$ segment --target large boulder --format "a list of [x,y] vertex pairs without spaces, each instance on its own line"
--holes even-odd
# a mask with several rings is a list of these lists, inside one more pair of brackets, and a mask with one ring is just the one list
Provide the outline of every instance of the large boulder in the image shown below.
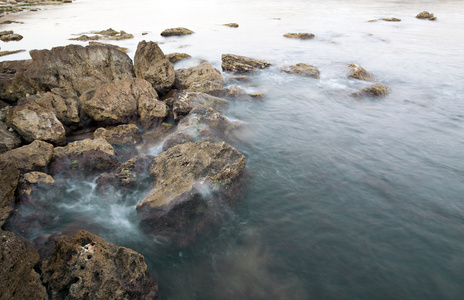
[[73,142],[64,147],[57,147],[54,149],[54,153],[52,161],[50,165],[50,174],[53,175],[59,174],[63,175],[67,175],[71,177],[77,176],[81,176],[85,177],[90,176],[96,176],[99,174],[113,170],[121,164],[115,153],[114,148],[104,139],[87,139]]
[[6,124],[20,134],[25,141],[29,143],[35,140],[40,140],[59,145],[64,144],[66,140],[66,132],[62,123],[58,120],[53,112],[34,103],[27,103],[25,104],[16,106],[9,110],[8,111],[6,117]]
[[137,206],[137,211],[144,225],[148,230],[171,237],[182,243],[187,243],[193,239],[197,232],[205,228],[208,224],[216,222],[218,217],[231,205],[242,196],[245,173],[245,167],[246,159],[240,152],[223,142],[214,143],[206,142],[199,142],[195,143],[187,143],[175,146],[157,156],[150,167],[150,172],[155,180],[153,187]]
[[94,139],[103,139],[107,140],[109,144],[121,146],[133,145],[142,142],[142,136],[139,129],[136,125],[132,124],[125,124],[114,127],[102,128],[98,128],[94,133]]
[[49,164],[52,158],[54,150],[53,145],[43,141],[36,140],[30,144],[11,150],[0,155],[0,161],[6,161],[11,163],[18,169],[22,172],[25,173],[32,171],[46,171]]
[[100,45],[92,45],[84,47],[79,45],[69,45],[64,47],[57,47],[50,50],[35,50],[29,51],[33,61],[24,73],[24,76],[32,82],[37,90],[46,92],[54,88],[65,88],[74,92],[75,96],[79,96],[90,90],[94,90],[103,84],[132,77],[134,77],[134,74],[132,61],[127,54],[113,47]]
[[222,70],[234,73],[246,73],[269,67],[271,64],[265,61],[246,57],[237,55],[229,54],[222,54]]
[[203,63],[199,65],[185,69],[180,69],[176,70],[175,75],[176,73],[175,87],[178,89],[187,89],[202,92],[215,94],[219,94],[224,91],[222,86],[225,82],[223,77],[220,71],[216,69],[209,63]]
[[103,239],[82,229],[73,236],[60,236],[55,243],[55,250],[50,259],[44,261],[42,269],[43,282],[47,287],[50,300],[59,299],[153,299],[157,298],[158,287],[156,281],[148,275],[147,266],[142,255],[130,249],[105,242]]
[[299,75],[302,76],[306,77],[310,77],[318,79],[320,78],[320,74],[319,69],[315,66],[310,65],[302,63],[298,63],[295,65],[288,66],[281,68],[281,71],[286,73]]
[[174,84],[175,78],[175,73],[173,64],[167,59],[157,43],[142,41],[138,44],[134,59],[134,63],[135,73],[137,77],[147,80],[159,94],[164,94],[169,91]]
[[0,121],[0,154],[8,151],[18,147],[21,145],[21,139],[19,135],[8,127],[4,122]]
[[175,121],[178,121],[182,118],[189,114],[191,110],[195,107],[199,105],[203,105],[211,108],[217,111],[221,111],[225,110],[228,106],[228,101],[225,99],[213,96],[203,93],[187,91],[175,92],[174,96],[170,102],[172,102],[172,109]]
[[192,110],[187,117],[183,118],[179,123],[176,131],[167,137],[163,145],[163,150],[169,149],[175,145],[187,142],[191,142],[208,141],[208,142],[229,141],[229,136],[231,136],[234,130],[239,126],[239,122],[232,122],[222,115],[209,107],[203,105],[199,105]]
[[0,160],[0,226],[2,226],[13,210],[14,201],[15,197],[14,196],[19,180],[20,172],[16,169],[12,163],[5,161]]
[[0,280],[1,292],[0,297],[2,300],[11,299],[28,299],[33,300],[48,299],[47,293],[45,288],[42,284],[39,274],[34,269],[34,267],[40,259],[38,252],[33,247],[28,240],[11,232],[0,230]]

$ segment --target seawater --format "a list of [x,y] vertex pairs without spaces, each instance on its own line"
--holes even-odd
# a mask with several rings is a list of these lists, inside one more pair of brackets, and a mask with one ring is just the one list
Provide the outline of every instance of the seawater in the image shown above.
[[[70,227],[85,227],[113,243],[129,247],[143,254],[160,286],[161,299],[461,299],[464,294],[464,126],[464,38],[463,1],[438,1],[294,0],[163,1],[76,0],[73,4],[47,8],[22,16],[23,24],[2,25],[2,30],[11,29],[25,37],[21,42],[2,44],[2,50],[48,48],[79,42],[67,40],[83,33],[111,28],[134,33],[135,39],[113,42],[130,49],[128,53],[133,58],[138,42],[144,39],[159,42],[163,52],[187,52],[194,58],[177,64],[175,68],[190,67],[205,59],[220,69],[221,54],[230,53],[263,59],[273,63],[272,67],[253,75],[250,83],[243,84],[247,91],[264,93],[263,99],[248,101],[232,100],[226,115],[245,124],[248,131],[232,145],[246,155],[248,169],[252,175],[250,189],[235,209],[227,213],[223,223],[188,247],[179,249],[160,237],[141,234],[134,208],[143,191],[121,196],[117,191],[102,199],[94,192],[94,182],[68,183],[68,197],[55,205],[56,216],[47,233]],[[375,81],[388,85],[392,93],[383,99],[353,98],[351,93],[369,84],[346,77],[350,63],[358,63],[375,75]],[[301,62],[316,65],[321,71],[321,79],[303,78],[281,73],[280,67]],[[195,35],[163,39],[158,33],[167,28],[181,26],[195,30]],[[314,40],[299,41],[281,37],[288,32],[311,32],[317,36]],[[415,15],[424,10],[434,12],[438,21],[418,20]],[[400,18],[401,22],[367,21],[389,17]],[[28,59],[26,52],[2,59]],[[240,28],[222,27],[222,23],[239,22]]]

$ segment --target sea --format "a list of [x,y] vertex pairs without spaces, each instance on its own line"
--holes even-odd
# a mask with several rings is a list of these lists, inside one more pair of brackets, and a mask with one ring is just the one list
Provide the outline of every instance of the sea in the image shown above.
[[[11,29],[25,37],[20,42],[1,43],[2,50],[26,49],[22,53],[6,56],[0,60],[29,59],[28,50],[87,43],[68,39],[110,28],[134,34],[133,39],[110,42],[128,49],[128,55],[133,58],[138,43],[143,40],[158,42],[164,53],[181,52],[190,54],[192,58],[175,64],[176,69],[194,66],[205,60],[221,70],[221,54],[235,54],[269,61],[273,66],[250,75],[250,81],[238,84],[249,93],[262,93],[259,99],[231,99],[225,115],[247,128],[232,145],[246,156],[250,176],[248,191],[235,207],[226,212],[222,221],[189,245],[181,247],[160,236],[149,235],[140,230],[135,205],[144,197],[144,190],[123,194],[117,191],[103,199],[95,191],[95,181],[84,182],[62,179],[67,189],[62,201],[51,203],[54,221],[26,237],[32,240],[70,226],[85,228],[112,243],[130,248],[144,255],[150,272],[159,282],[160,299],[302,299],[329,300],[352,299],[464,299],[464,0],[196,0],[76,0],[71,4],[40,7],[39,11],[18,15],[23,24],[0,25],[1,30]],[[299,63],[314,65],[320,69],[320,80],[281,72],[280,68]],[[375,82],[387,85],[390,93],[385,97],[354,97],[352,94]],[[374,82],[368,82],[347,77],[349,64],[359,64],[374,75]],[[196,32],[190,36],[163,38],[160,34],[165,28],[186,27]],[[282,37],[290,32],[315,34],[315,39],[303,40]],[[422,11],[434,13],[436,21],[414,18]],[[222,24],[238,22],[239,28],[230,28]],[[147,151],[155,156],[161,152],[159,147]],[[401,22],[388,22],[380,19],[396,17]],[[226,80],[233,75],[224,73]]]

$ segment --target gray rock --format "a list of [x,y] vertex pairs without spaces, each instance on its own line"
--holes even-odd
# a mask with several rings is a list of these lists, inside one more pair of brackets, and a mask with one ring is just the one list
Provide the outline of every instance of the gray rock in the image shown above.
[[9,129],[7,125],[4,122],[0,121],[0,154],[11,150],[20,146],[22,142],[20,136],[15,132]]
[[213,96],[203,93],[188,91],[182,91],[180,92],[176,92],[172,100],[172,108],[175,121],[178,121],[190,113],[193,108],[199,105],[210,107],[217,111],[221,111],[225,110],[228,106],[228,101],[225,99]]

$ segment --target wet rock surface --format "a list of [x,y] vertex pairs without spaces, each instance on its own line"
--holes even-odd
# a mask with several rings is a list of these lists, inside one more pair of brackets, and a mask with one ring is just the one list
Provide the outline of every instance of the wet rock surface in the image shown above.
[[376,83],[376,84],[371,85],[363,89],[362,91],[364,95],[374,97],[384,97],[388,95],[389,94],[389,90],[388,87],[383,84],[379,83]]
[[192,109],[199,105],[209,107],[217,111],[221,111],[225,110],[228,106],[228,101],[225,99],[213,96],[203,93],[187,91],[175,92],[172,101],[172,109],[175,122],[181,119],[185,116],[189,114]]
[[350,71],[348,77],[366,81],[372,81],[374,76],[373,75],[372,73],[366,71],[364,68],[357,64],[351,64],[349,65]]
[[60,236],[56,241],[55,250],[51,258],[44,262],[42,278],[51,299],[153,299],[157,298],[158,288],[156,281],[148,275],[145,261],[143,256],[134,251],[124,247],[120,247],[106,242],[101,238],[85,230],[81,230],[73,236]]
[[269,67],[271,64],[265,61],[246,57],[237,55],[229,54],[222,54],[222,70],[234,73],[246,73]]
[[285,67],[281,68],[281,71],[286,73],[293,74],[306,77],[310,77],[318,79],[320,78],[320,74],[319,69],[315,66],[310,65],[302,63],[298,63],[298,64]]

